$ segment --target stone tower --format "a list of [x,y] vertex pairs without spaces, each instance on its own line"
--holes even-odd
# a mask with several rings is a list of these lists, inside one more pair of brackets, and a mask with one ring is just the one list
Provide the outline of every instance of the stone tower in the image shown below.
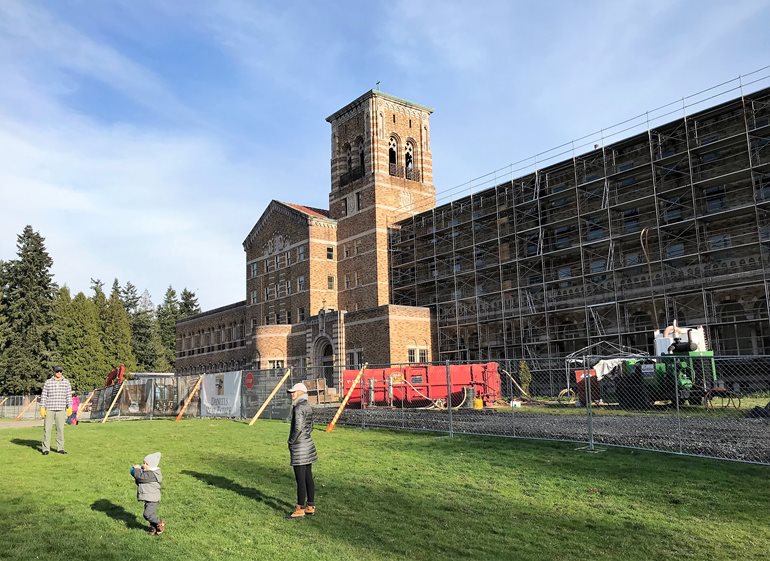
[[429,117],[432,109],[372,89],[326,119],[331,125],[331,188],[329,200],[330,218],[337,219],[337,252],[338,305],[340,310],[353,311],[389,304],[388,225],[435,206],[436,198],[432,177],[432,164]]

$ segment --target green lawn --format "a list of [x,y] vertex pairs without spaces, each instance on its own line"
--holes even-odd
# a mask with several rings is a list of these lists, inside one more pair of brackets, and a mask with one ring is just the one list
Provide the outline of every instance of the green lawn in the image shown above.
[[[577,453],[574,445],[505,439],[465,438],[341,428],[328,435],[318,428],[314,434],[321,461],[315,466],[318,513],[313,519],[283,521],[293,502],[294,487],[286,447],[287,423],[262,420],[252,427],[239,422],[191,420],[179,424],[169,421],[141,421],[86,424],[66,429],[68,456],[54,454],[44,457],[38,451],[40,428],[0,429],[0,559],[145,560],[365,560],[410,559],[622,560],[765,559],[770,549],[770,468],[617,449],[598,454]],[[156,538],[146,535],[128,467],[156,449],[163,452],[164,490],[160,513],[167,521],[167,533]]]

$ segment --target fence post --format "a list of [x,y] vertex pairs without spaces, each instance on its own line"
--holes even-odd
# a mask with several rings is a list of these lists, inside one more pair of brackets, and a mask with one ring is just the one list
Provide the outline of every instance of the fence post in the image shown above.
[[361,376],[360,385],[361,383],[360,392],[360,399],[361,421],[361,428],[365,430],[365,404],[365,376]]
[[151,378],[150,383],[150,395],[148,400],[149,402],[149,411],[150,415],[149,416],[151,421],[153,418],[155,398],[155,380]]
[[448,359],[446,362],[446,373],[447,395],[447,403],[449,426],[449,437],[452,438],[453,436],[453,423],[451,401],[451,380],[450,365]]
[[679,453],[681,454],[683,450],[682,443],[681,411],[680,410],[680,398],[678,390],[679,383],[678,374],[675,367],[672,370],[674,378],[676,411],[678,430],[677,434],[678,442]]
[[[584,385],[587,404],[586,403],[588,418],[588,430],[589,442],[588,451],[594,451],[593,419],[592,414],[592,405],[591,386],[592,384],[590,364],[587,362],[586,357],[583,357],[583,369],[582,378]],[[586,371],[588,374],[586,377]]]

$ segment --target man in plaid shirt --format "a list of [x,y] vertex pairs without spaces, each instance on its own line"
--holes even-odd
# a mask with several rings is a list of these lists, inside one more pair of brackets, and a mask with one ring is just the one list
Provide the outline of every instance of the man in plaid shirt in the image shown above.
[[64,426],[66,417],[72,413],[72,390],[69,381],[63,377],[61,366],[55,366],[54,375],[45,382],[41,397],[41,415],[44,419],[44,434],[42,444],[42,455],[48,455],[50,450],[50,443],[52,423],[56,423],[57,444],[58,454],[66,454],[64,447]]

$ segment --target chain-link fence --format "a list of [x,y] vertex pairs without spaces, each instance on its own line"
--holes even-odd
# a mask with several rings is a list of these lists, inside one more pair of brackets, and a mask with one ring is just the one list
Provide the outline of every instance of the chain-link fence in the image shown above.
[[[282,369],[241,371],[164,378],[138,379],[96,390],[89,405],[91,420],[101,420],[109,413],[110,418],[150,418],[175,416],[192,393],[184,417],[217,417],[251,419],[261,407],[260,419],[288,419],[291,402],[286,390],[297,382],[305,382],[317,423],[330,423],[346,394],[351,396],[337,423],[351,426],[553,440],[577,442],[592,451],[601,446],[621,446],[757,463],[770,464],[770,357],[715,357],[708,353],[693,352],[652,357],[644,355],[598,356],[472,363],[396,364],[342,367],[296,370]],[[26,407],[23,418],[39,418],[39,404],[29,405],[33,396],[9,396],[0,406],[0,416],[15,417]],[[81,412],[81,418],[88,418],[89,410]]]
[[[689,353],[659,357],[637,356],[588,356],[566,359],[500,362],[488,379],[468,374],[469,363],[422,365],[369,365],[351,393],[351,401],[337,423],[354,426],[496,436],[574,441],[593,451],[602,445],[621,446],[742,461],[770,464],[770,357],[714,357],[709,353]],[[321,407],[316,412],[316,422],[328,422],[333,412]],[[349,389],[354,369],[343,374],[343,389]]]

